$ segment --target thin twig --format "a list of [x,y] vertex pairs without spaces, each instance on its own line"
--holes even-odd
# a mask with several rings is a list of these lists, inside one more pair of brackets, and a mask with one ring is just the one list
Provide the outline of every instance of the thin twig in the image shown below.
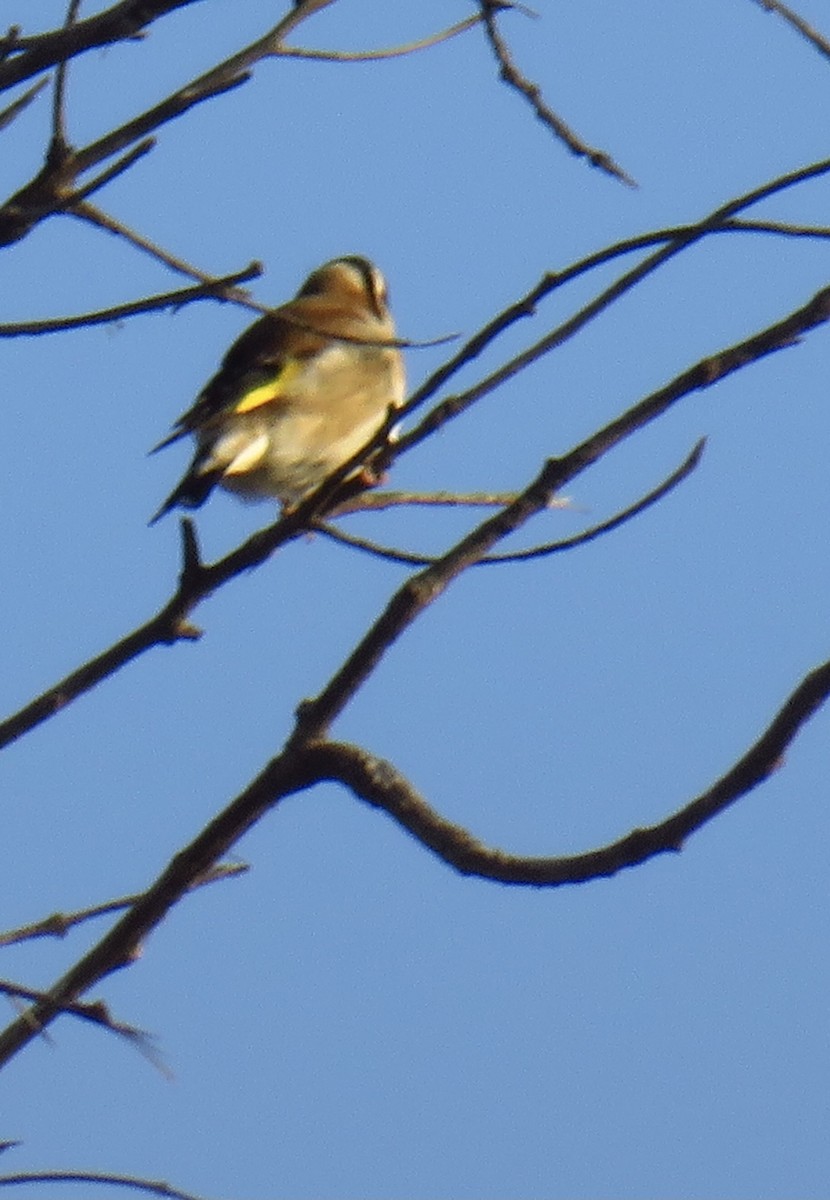
[[17,99],[0,112],[0,131],[11,124],[32,102],[48,84],[48,80],[44,79],[39,81],[27,90]]
[[[825,159],[781,176],[721,206],[697,224],[683,227],[659,249],[623,275],[570,318],[466,392],[446,398],[435,406],[414,429],[403,435],[389,449],[389,461],[431,435],[446,422],[459,416],[481,398],[574,335],[622,295],[692,244],[723,228],[741,211],[777,193],[830,172],[830,159]],[[555,289],[566,274],[569,280],[607,259],[604,252],[599,252],[557,276],[547,276],[526,296],[500,314],[472,339],[446,364],[437,371],[410,397],[398,416],[403,417],[422,405],[453,374],[482,353],[486,346],[519,319],[531,315],[539,301]],[[612,247],[609,254],[616,256],[618,248]],[[622,243],[626,248],[618,252],[627,253],[630,245]]]
[[[457,492],[441,491],[428,493],[383,490],[362,493],[353,500],[341,505],[329,515],[334,518],[370,511],[377,512],[399,507],[503,507],[515,500],[517,492]],[[549,507],[559,509],[572,508],[572,502],[567,497],[552,497]]]
[[148,137],[134,146],[121,157],[82,186],[73,191],[56,207],[56,211],[67,210],[83,203],[92,195],[123,174],[151,151],[156,146],[156,139]]
[[[174,271],[202,283],[213,283],[215,278],[165,249],[88,201],[74,204],[67,213],[121,238]],[[246,291],[241,290],[235,294],[229,294],[227,299],[260,313],[268,312],[268,307],[253,300]]]
[[138,314],[160,311],[169,308],[179,309],[187,304],[204,299],[216,299],[224,302],[235,300],[234,291],[239,284],[259,277],[262,271],[261,263],[255,262],[242,271],[193,286],[92,312],[68,317],[45,319],[35,321],[0,324],[0,338],[36,336],[114,322]]
[[[0,948],[44,937],[65,937],[75,926],[97,918],[126,910],[141,899],[142,893],[136,893],[68,914],[55,913],[37,922],[0,934]],[[201,878],[194,880],[192,890],[246,873],[249,869],[246,863],[217,863]]]
[[[705,439],[701,439],[683,463],[663,482],[639,500],[607,520],[568,538],[539,545],[515,552],[481,557],[473,566],[512,564],[545,557],[586,544],[624,524],[656,503],[680,484],[698,466],[705,444]],[[315,522],[313,528],[333,541],[368,553],[376,557],[399,564],[421,567],[435,565],[439,560],[434,556],[425,556],[391,547],[348,533],[326,522]],[[507,494],[503,503],[510,504],[517,498],[515,494]]]
[[[47,164],[60,168],[70,153],[70,146],[66,131],[66,115],[65,111],[66,85],[68,70],[68,60],[63,59],[58,64],[55,72],[52,117],[52,133],[46,157]],[[63,30],[70,31],[75,24],[81,0],[69,0]]]
[[759,5],[768,12],[774,12],[779,15],[794,28],[818,50],[825,57],[830,58],[830,41],[809,24],[793,10],[779,0],[755,0]]
[[320,50],[282,46],[272,53],[276,56],[281,57],[343,63],[362,63],[389,59],[409,55],[438,45],[482,23],[483,18],[482,14],[476,14],[440,32],[401,46],[372,51],[353,52]]
[[637,187],[636,183],[614,160],[608,153],[590,146],[582,139],[545,103],[539,86],[528,79],[516,66],[506,43],[499,32],[496,21],[496,13],[504,9],[505,5],[498,0],[479,0],[488,38],[499,67],[501,79],[513,88],[529,102],[537,117],[574,155],[587,158],[591,165],[616,178],[631,187]]
[[53,1006],[61,1013],[75,1017],[98,1026],[127,1040],[169,1078],[170,1072],[152,1043],[152,1035],[138,1028],[116,1020],[110,1014],[107,1006],[103,1001],[83,1002],[67,1000],[56,1001],[49,993],[36,989],[29,988],[10,981],[0,980],[0,993],[15,999],[25,1000],[33,1004]]
[[0,1186],[16,1186],[32,1183],[80,1183],[128,1188],[172,1200],[201,1200],[193,1193],[185,1192],[162,1181],[153,1181],[139,1177],[106,1173],[71,1171],[58,1171],[54,1172],[32,1172],[4,1175],[0,1176]]

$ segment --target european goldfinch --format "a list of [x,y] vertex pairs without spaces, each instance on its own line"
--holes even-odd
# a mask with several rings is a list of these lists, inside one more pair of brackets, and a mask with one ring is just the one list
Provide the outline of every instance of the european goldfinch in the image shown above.
[[324,264],[310,275],[293,300],[263,316],[244,332],[227,352],[218,371],[155,451],[191,433],[196,441],[196,454],[184,478],[152,518],[151,524],[175,507],[199,508],[216,484],[247,499],[274,497],[289,510],[364,446],[404,398],[405,378],[401,354],[394,345],[395,325],[387,307],[386,283],[378,268],[362,257],[348,256]]

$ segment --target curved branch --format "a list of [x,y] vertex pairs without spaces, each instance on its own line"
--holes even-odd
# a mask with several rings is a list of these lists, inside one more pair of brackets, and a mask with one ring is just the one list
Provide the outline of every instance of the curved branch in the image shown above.
[[280,57],[340,63],[361,63],[384,60],[406,56],[441,44],[480,24],[484,18],[479,14],[464,20],[444,30],[419,40],[396,47],[373,51],[355,52],[316,50],[282,46],[275,54]]
[[[595,851],[563,857],[516,856],[484,846],[467,831],[447,821],[434,811],[392,765],[357,747],[336,742],[304,742],[295,734],[283,752],[266,765],[261,774],[180,853],[120,921],[44,995],[0,1034],[0,1066],[5,1063],[46,1028],[65,1007],[108,974],[134,960],[139,946],[199,877],[232,848],[236,841],[283,799],[324,780],[341,782],[367,803],[385,810],[429,849],[460,872],[514,885],[553,887],[604,877],[661,853],[679,850],[687,837],[771,775],[780,766],[784,752],[801,728],[830,696],[830,662],[825,662],[803,679],[750,750],[709,789],[660,824],[637,830]],[[298,730],[304,718],[298,714]]]
[[[106,1173],[71,1171],[59,1171],[55,1172],[28,1172],[0,1176],[0,1186],[16,1186],[32,1183],[78,1183],[99,1184],[110,1187],[121,1187],[143,1192],[171,1200],[201,1200],[193,1193],[181,1191],[164,1182],[144,1179],[140,1177]],[[20,1143],[8,1143],[9,1147]],[[6,1148],[0,1144],[0,1149]]]
[[[682,464],[664,481],[636,502],[605,521],[567,538],[509,553],[484,556],[472,565],[476,566],[519,563],[545,557],[586,544],[622,525],[652,506],[678,486],[699,464],[706,442],[705,438],[698,441]],[[366,552],[376,557],[404,565],[426,566],[436,564],[439,559],[404,551],[349,534],[327,523],[315,522],[314,529],[335,542]],[[505,505],[512,503],[516,498],[515,494],[502,500]]]
[[830,697],[830,660],[811,671],[794,690],[754,745],[712,786],[662,822],[632,831],[623,837],[600,848],[577,855],[546,857],[512,855],[487,847],[466,830],[442,818],[392,765],[351,744],[325,743],[318,748],[318,757],[327,762],[327,779],[339,781],[372,806],[383,809],[427,848],[461,873],[513,885],[554,887],[607,877],[663,853],[680,851],[688,837],[775,773],[782,764],[784,753],[803,727]]

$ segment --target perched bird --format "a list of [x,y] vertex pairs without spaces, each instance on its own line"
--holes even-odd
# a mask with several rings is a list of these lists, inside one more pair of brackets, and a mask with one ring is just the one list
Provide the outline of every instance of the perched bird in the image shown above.
[[401,353],[394,345],[395,325],[387,307],[386,284],[380,270],[364,258],[348,255],[315,269],[292,300],[262,317],[246,330],[229,349],[219,369],[155,451],[189,434],[196,439],[196,453],[184,478],[151,519],[151,524],[175,507],[198,508],[217,484],[247,499],[274,497],[290,510],[366,444],[386,420],[389,411],[403,403],[405,379]]

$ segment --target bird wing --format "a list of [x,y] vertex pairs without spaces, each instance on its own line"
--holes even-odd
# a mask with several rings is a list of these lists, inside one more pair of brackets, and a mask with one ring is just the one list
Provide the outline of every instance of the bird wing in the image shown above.
[[177,421],[170,435],[153,448],[151,454],[191,433],[219,414],[243,413],[284,398],[308,361],[322,350],[330,340],[335,329],[349,337],[366,335],[365,322],[354,319],[353,313],[323,296],[310,296],[289,303],[267,314],[243,332],[227,351],[219,370],[206,385],[193,405]]

